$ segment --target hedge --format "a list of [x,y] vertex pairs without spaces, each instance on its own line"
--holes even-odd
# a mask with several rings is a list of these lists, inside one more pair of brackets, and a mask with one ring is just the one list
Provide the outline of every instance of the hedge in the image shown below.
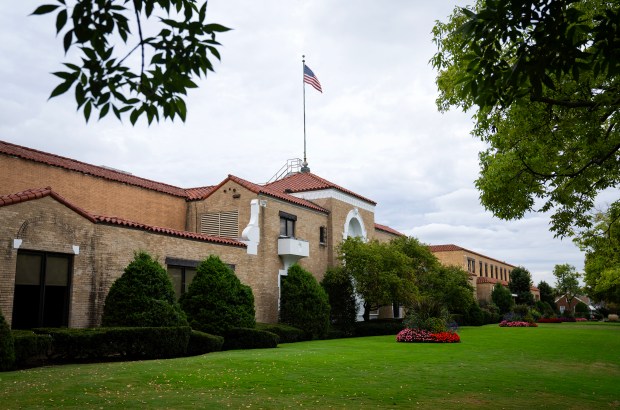
[[397,335],[403,328],[402,319],[377,319],[363,322],[356,322],[354,329],[354,335],[359,337],[387,335]]
[[193,356],[200,355],[217,351],[221,351],[225,339],[221,336],[213,335],[195,330],[192,330],[191,332],[187,349],[187,356]]
[[263,348],[274,348],[278,346],[279,338],[277,334],[270,332],[256,329],[244,328],[232,328],[227,331],[224,336],[224,344],[222,348],[224,350],[254,349]]
[[44,364],[50,354],[52,345],[52,339],[50,335],[46,334],[35,334],[34,332],[25,330],[13,330],[15,353],[15,365],[19,368],[35,366]]
[[304,331],[298,328],[288,325],[281,323],[277,324],[257,323],[256,328],[260,330],[266,331],[277,334],[279,337],[279,343],[291,343],[309,340],[312,338]]
[[191,330],[187,325],[182,327],[130,327],[108,328],[78,329],[33,329],[35,333],[51,335],[52,341],[51,358],[65,360],[102,359],[117,356],[133,359],[149,359],[179,357],[185,355],[189,341]]

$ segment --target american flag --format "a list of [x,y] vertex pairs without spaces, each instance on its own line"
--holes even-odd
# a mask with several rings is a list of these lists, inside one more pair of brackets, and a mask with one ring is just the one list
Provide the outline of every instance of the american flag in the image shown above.
[[311,69],[307,66],[304,63],[304,75],[303,77],[304,83],[307,83],[311,85],[318,91],[322,93],[322,90],[321,85],[318,79]]

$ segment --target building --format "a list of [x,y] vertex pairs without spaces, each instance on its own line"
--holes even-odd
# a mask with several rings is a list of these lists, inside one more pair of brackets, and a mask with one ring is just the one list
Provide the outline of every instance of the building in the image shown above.
[[[475,290],[475,295],[478,301],[491,302],[491,293],[496,283],[500,283],[507,287],[510,280],[510,275],[515,266],[510,264],[452,244],[446,245],[433,245],[429,248],[442,264],[449,266],[457,266],[469,272],[471,284]],[[532,286],[530,291],[533,293],[535,300],[540,300],[540,292],[537,288]]]
[[320,280],[327,268],[337,262],[337,246],[347,237],[388,240],[401,234],[394,229],[374,223],[375,202],[309,172],[300,172],[292,162],[269,184],[257,184],[230,174],[216,185],[185,189],[138,177],[125,172],[94,165],[0,141],[0,308],[14,329],[41,326],[91,327],[100,323],[105,297],[114,280],[120,276],[136,251],[144,250],[158,258],[166,267],[178,294],[184,292],[191,280],[200,261],[214,253],[233,268],[240,280],[251,287],[254,293],[257,321],[277,322],[280,279],[292,263],[298,263]]

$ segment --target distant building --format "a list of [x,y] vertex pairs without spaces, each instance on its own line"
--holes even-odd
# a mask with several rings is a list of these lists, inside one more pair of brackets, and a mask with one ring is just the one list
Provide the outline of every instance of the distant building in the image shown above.
[[[492,302],[491,296],[493,288],[497,282],[507,287],[510,280],[510,275],[512,271],[516,266],[464,248],[453,244],[445,245],[431,245],[430,250],[439,260],[443,264],[447,266],[457,266],[468,272],[470,276],[470,282],[475,290],[475,295],[478,301]],[[540,292],[537,287],[532,286],[531,291],[534,296],[535,300],[540,300]]]

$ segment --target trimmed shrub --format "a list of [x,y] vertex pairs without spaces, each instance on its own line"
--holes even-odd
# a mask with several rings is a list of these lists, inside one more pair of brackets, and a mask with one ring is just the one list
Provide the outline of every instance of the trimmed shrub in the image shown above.
[[479,326],[484,325],[484,315],[478,303],[473,303],[470,307],[467,312],[463,315],[463,324],[459,323],[460,326]]
[[291,343],[303,341],[310,340],[306,332],[302,330],[295,327],[280,323],[279,324],[275,324],[257,323],[256,329],[273,333],[277,334],[279,337],[279,343]]
[[403,329],[403,321],[399,319],[378,319],[362,322],[356,322],[354,330],[354,335],[358,337],[390,335],[395,335]]
[[225,339],[221,336],[213,335],[202,332],[196,330],[192,330],[190,336],[187,351],[187,356],[194,356],[219,351],[221,351]]
[[15,358],[14,341],[12,333],[1,311],[0,312],[0,371],[4,371],[12,369],[15,363]]
[[80,329],[32,329],[37,333],[50,335],[52,339],[52,358],[67,360],[71,361],[89,359],[101,359],[119,355],[131,359],[150,359],[180,357],[185,355],[190,337],[191,329],[187,326],[181,327],[127,327]]
[[52,340],[50,335],[35,334],[34,332],[26,330],[13,330],[15,353],[15,361],[16,367],[24,367],[37,366],[43,364],[47,359],[51,351]]
[[358,305],[356,300],[355,291],[351,277],[340,267],[336,267],[328,269],[321,283],[321,285],[328,295],[328,300],[330,307],[330,321],[331,325],[346,334],[352,334],[356,322],[357,316]]
[[520,304],[514,306],[512,311],[516,314],[515,315],[519,316],[522,318],[529,314],[530,309],[528,305],[524,304]]
[[325,337],[328,331],[329,323],[330,307],[328,301],[328,297],[324,289],[319,285],[314,276],[296,264],[289,268],[288,275],[282,278],[281,288],[280,309],[280,322],[302,329],[308,333],[314,339]]
[[255,324],[255,313],[253,292],[250,287],[242,284],[233,271],[216,256],[212,255],[198,265],[196,274],[186,293],[181,296],[179,303],[187,315],[191,327],[202,332],[218,335],[223,335],[230,329],[236,327],[254,328]]
[[140,252],[135,255],[134,260],[126,267],[123,275],[114,282],[106,298],[101,325],[108,327],[125,326],[130,327],[164,327],[187,326],[187,321],[185,315],[177,302],[173,288],[166,270],[146,252]]
[[277,347],[279,338],[277,334],[266,331],[248,328],[230,328],[224,336],[224,344],[222,348],[224,350],[254,349],[265,348],[273,348]]
[[576,304],[575,308],[575,312],[577,317],[588,318],[590,313],[590,310],[588,306],[584,303],[580,301]]

